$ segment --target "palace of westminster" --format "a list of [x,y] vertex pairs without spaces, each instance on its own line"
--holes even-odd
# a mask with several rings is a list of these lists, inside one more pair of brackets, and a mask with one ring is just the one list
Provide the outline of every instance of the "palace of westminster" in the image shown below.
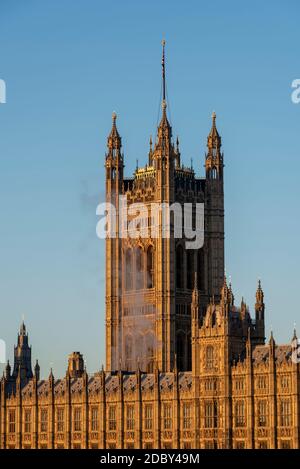
[[[41,379],[38,361],[32,371],[31,350],[25,325],[21,325],[14,353],[13,370],[8,362],[0,386],[0,449],[28,448],[101,448],[112,449],[129,448],[164,449],[300,448],[300,365],[293,358],[297,342],[296,331],[289,345],[277,345],[272,334],[266,344],[264,295],[260,282],[257,287],[254,317],[250,316],[249,309],[243,300],[239,307],[235,303],[231,285],[227,283],[224,273],[224,226],[223,155],[221,151],[221,139],[216,126],[216,114],[212,115],[212,126],[208,136],[204,178],[197,178],[193,169],[182,165],[178,139],[173,143],[171,126],[168,120],[165,89],[165,56],[163,43],[162,77],[162,113],[155,142],[151,141],[147,165],[135,170],[133,178],[124,177],[124,156],[114,113],[112,127],[108,138],[105,162],[107,201],[114,204],[119,215],[119,195],[126,196],[128,205],[141,202],[147,206],[154,202],[204,204],[204,245],[198,249],[187,249],[185,237],[178,239],[172,236],[123,238],[118,231],[115,237],[106,239],[106,367],[92,375],[87,375],[82,354],[74,351],[69,357],[66,375],[57,380],[51,371],[48,379]],[[148,216],[147,223],[151,226],[152,218]]]

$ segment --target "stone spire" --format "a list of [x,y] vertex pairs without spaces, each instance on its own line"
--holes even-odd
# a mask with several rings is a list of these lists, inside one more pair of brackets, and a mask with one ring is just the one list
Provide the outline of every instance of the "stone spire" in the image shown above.
[[11,375],[11,367],[8,359],[5,369],[5,377],[8,381],[10,379]]
[[223,155],[221,152],[221,138],[217,130],[216,123],[216,114],[217,113],[213,112],[212,117],[212,126],[209,134],[207,138],[207,148],[208,150],[206,156],[206,160],[205,164],[206,170],[206,174],[207,178],[212,179],[223,179]]
[[112,128],[107,140],[107,145],[108,151],[106,154],[105,166],[106,168],[106,190],[109,195],[108,201],[115,203],[114,198],[121,192],[123,183],[123,175],[124,161],[123,155],[121,152],[122,143],[121,145],[121,138],[117,129],[116,122],[117,116],[115,111],[112,116]]
[[54,382],[54,379],[53,370],[51,366],[48,380],[52,383]]
[[20,330],[19,335],[22,336],[26,336],[26,327],[23,319],[22,322],[20,326]]
[[[155,149],[165,150],[169,152],[170,151],[172,146],[171,142],[172,134],[172,129],[167,118],[167,115],[166,110],[167,106],[166,101],[162,101],[162,117],[158,127],[157,134],[157,143]],[[163,155],[161,156],[165,156],[167,155]]]
[[223,284],[221,291],[221,299],[223,303],[229,303],[229,288],[228,290],[226,275],[224,275],[224,279]]
[[273,334],[273,330],[271,330],[269,342],[270,347],[275,347],[275,340]]
[[117,116],[118,115],[114,112],[113,111],[112,118],[112,128],[107,141],[107,146],[109,151],[109,155],[114,150],[120,150],[122,145],[121,142],[121,138],[118,132],[116,124]]
[[261,280],[258,280],[258,285],[256,293],[256,304],[262,306],[260,305],[264,305],[264,294],[261,285]]
[[12,375],[15,380],[20,373],[20,379],[22,384],[28,380],[33,377],[31,361],[31,348],[28,343],[28,335],[26,331],[26,327],[24,321],[22,321],[18,335],[17,341],[17,345],[14,349],[14,366]]
[[265,304],[264,303],[264,293],[261,286],[261,282],[259,279],[258,284],[258,285],[256,293],[256,302],[255,307],[256,317],[256,321],[264,321]]
[[230,305],[233,306],[234,304],[234,295],[232,289],[232,285],[230,281],[228,291]]
[[39,381],[40,377],[40,367],[37,359],[36,362],[34,369],[34,374],[36,378],[37,381]]
[[296,325],[295,324],[294,328],[292,341],[298,341],[297,333],[296,329]]
[[179,147],[179,139],[177,135],[176,142],[176,166],[178,169],[181,165],[181,155]]
[[300,361],[300,357],[299,353],[300,347],[298,339],[296,330],[296,326],[295,325],[291,343],[292,353],[292,359],[293,363],[298,364]]
[[214,111],[212,114],[212,126],[209,135],[208,134],[207,145],[208,149],[220,149],[221,145],[221,138],[218,132],[216,125],[216,114]]
[[172,136],[172,129],[169,123],[167,116],[166,90],[165,57],[165,39],[162,42],[163,51],[162,49],[162,85],[163,89],[162,98],[162,117],[157,130],[157,143],[156,141],[154,156],[157,158],[168,158],[171,153],[175,155],[173,146],[171,142]]
[[198,287],[197,272],[195,272],[194,277],[194,286],[192,296],[192,304],[197,305],[199,304],[199,292]]
[[149,166],[152,166],[152,157],[153,153],[152,142],[152,136],[151,134],[149,141],[149,147],[148,160]]

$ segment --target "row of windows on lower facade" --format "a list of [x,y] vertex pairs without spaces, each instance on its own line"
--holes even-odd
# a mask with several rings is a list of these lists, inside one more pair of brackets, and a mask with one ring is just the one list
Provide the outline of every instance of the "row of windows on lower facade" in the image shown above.
[[[218,401],[211,401],[204,404],[203,428],[218,428],[220,424],[220,419]],[[280,401],[279,406],[278,425],[282,427],[289,427],[293,424],[291,399],[285,399]],[[267,427],[269,424],[269,414],[268,401],[265,399],[257,402],[256,407],[256,426],[261,427]],[[244,400],[239,400],[234,405],[233,423],[235,427],[244,427],[247,425],[246,404]],[[163,430],[171,430],[173,427],[173,403],[162,403],[161,422]],[[191,403],[184,403],[181,407],[181,429],[188,430],[193,427],[193,407]],[[153,430],[153,424],[154,410],[152,404],[145,404],[143,407],[143,417],[142,422],[144,430]],[[117,430],[117,405],[108,405],[106,419],[107,417],[107,423],[106,427],[108,431],[113,431]],[[127,431],[135,430],[135,405],[125,405],[125,416],[124,425]],[[83,416],[81,407],[75,407],[72,412],[72,431],[79,432],[83,430]],[[57,407],[55,414],[55,430],[57,433],[65,431],[65,409],[62,407]],[[31,433],[32,429],[32,408],[23,408],[23,433]],[[45,434],[48,430],[48,408],[43,408],[39,410],[39,431]],[[97,406],[90,408],[90,431],[99,431],[99,410]],[[8,433],[16,433],[16,409],[8,409]]]
[[[223,444],[215,440],[205,440],[201,446],[202,449],[223,449]],[[282,449],[293,449],[293,444],[292,440],[288,439],[278,440],[277,444],[277,448]],[[261,440],[255,442],[254,447],[256,449],[269,449],[271,446],[267,440]],[[232,445],[234,449],[247,449],[248,445],[246,441],[242,440],[235,440]],[[180,443],[180,449],[193,449],[193,444],[189,441],[184,441]],[[178,449],[173,446],[172,442],[161,442],[161,449]],[[156,449],[154,442],[144,442],[142,445],[143,449]],[[124,447],[126,449],[134,449],[136,445],[132,442],[125,442]],[[106,446],[107,449],[117,449],[117,443],[107,443]],[[89,449],[99,449],[100,447],[98,443],[91,443],[88,445]],[[74,449],[79,449],[83,448],[82,443],[74,443],[70,446]],[[57,449],[68,449],[64,444],[56,444],[55,447]],[[50,447],[46,444],[40,444],[39,447],[41,449],[46,449]],[[33,447],[29,444],[24,444],[22,449],[30,449]],[[7,447],[9,449],[15,449],[17,445],[8,444]]]
[[[117,430],[117,409],[116,405],[109,405],[107,413],[107,427],[108,431],[113,431]],[[126,411],[125,426],[128,431],[135,429],[135,405],[128,405],[125,407]],[[143,424],[145,430],[152,430],[153,426],[153,406],[149,404],[144,406],[144,415]],[[192,424],[192,408],[190,404],[184,404],[182,408],[183,413],[182,422],[183,429],[190,429]],[[172,429],[172,404],[165,404],[163,407],[163,413],[162,417],[164,429]],[[82,431],[83,424],[82,419],[82,409],[79,407],[73,410],[72,428],[74,432]],[[57,408],[55,421],[57,433],[65,431],[65,408]],[[24,409],[23,414],[23,433],[31,433],[32,429],[32,409]],[[41,409],[39,413],[39,431],[42,433],[48,431],[48,409]],[[91,409],[90,419],[90,431],[99,431],[99,417],[98,408],[96,407]],[[16,433],[16,410],[11,408],[8,412],[8,433]]]
[[[260,375],[254,377],[254,386],[257,393],[263,394],[267,394],[269,391],[269,376]],[[277,375],[277,392],[279,393],[290,392],[291,388],[292,380],[291,382],[291,376],[287,375]],[[206,363],[205,365],[207,369],[213,368],[218,363],[218,359],[215,356],[214,348],[212,346],[208,346],[206,350]],[[245,378],[234,378],[233,385],[233,389],[236,391],[245,391],[246,387],[246,382]],[[211,378],[212,385],[217,389],[217,381],[215,378]]]

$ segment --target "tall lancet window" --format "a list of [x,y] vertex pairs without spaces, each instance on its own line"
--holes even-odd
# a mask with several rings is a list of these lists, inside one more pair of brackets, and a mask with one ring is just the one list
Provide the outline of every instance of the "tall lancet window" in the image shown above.
[[131,370],[133,357],[133,340],[131,335],[127,335],[125,339],[125,351],[126,367],[129,369],[127,370]]
[[183,250],[182,246],[178,246],[176,250],[176,287],[179,288],[183,288],[183,274],[184,270],[183,259]]
[[152,373],[153,371],[154,357],[154,338],[153,334],[149,332],[145,337],[145,342],[144,347],[145,345],[146,359],[146,370],[148,373]]
[[214,347],[209,345],[209,346],[206,347],[206,369],[213,369],[214,367],[215,360],[215,356]]
[[133,250],[129,249],[126,251],[125,258],[125,286],[126,290],[131,290],[133,287],[133,278],[132,259],[132,251]]
[[214,166],[210,171],[210,175],[211,179],[217,179],[217,170]]
[[177,335],[176,340],[176,346],[177,362],[177,366],[179,370],[184,370],[185,366],[185,337],[183,332],[179,332]]
[[204,290],[205,288],[204,271],[205,273],[204,262],[204,249],[202,246],[202,248],[198,250],[197,261],[197,273],[198,289],[200,290]]
[[153,252],[153,247],[151,246],[150,245],[147,251],[147,288],[153,288],[154,284],[154,271]]
[[138,247],[135,252],[136,261],[135,263],[136,267],[135,271],[136,289],[138,290],[143,288],[144,286],[144,280],[143,261],[143,252],[141,247]]
[[190,250],[187,250],[187,288],[189,289],[193,289],[194,285],[193,286],[194,276],[194,250]]

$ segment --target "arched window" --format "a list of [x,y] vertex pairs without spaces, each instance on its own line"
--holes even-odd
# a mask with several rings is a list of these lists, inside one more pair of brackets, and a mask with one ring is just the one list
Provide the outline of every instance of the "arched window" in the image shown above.
[[153,288],[154,286],[154,271],[153,252],[153,247],[151,246],[150,245],[147,251],[147,288]]
[[217,428],[218,426],[218,404],[215,400],[214,402],[214,428]]
[[216,401],[205,402],[204,415],[204,424],[205,428],[217,428],[218,426],[218,406]]
[[135,358],[141,369],[143,370],[143,358],[145,353],[144,346],[144,338],[142,334],[138,334],[136,338],[135,336]]
[[135,252],[135,256],[136,260],[135,264],[136,268],[135,270],[136,288],[137,290],[142,289],[144,286],[144,280],[143,261],[143,252],[141,247],[138,247]]
[[213,311],[212,315],[211,319],[212,317],[212,326],[213,328],[216,324],[216,313],[217,312]]
[[187,273],[187,288],[189,289],[193,289],[194,285],[193,286],[194,276],[194,250],[187,250],[187,265],[186,269]]
[[132,262],[132,251],[133,250],[129,249],[126,251],[125,258],[125,289],[127,290],[131,290],[133,287],[133,281]]
[[179,288],[183,288],[183,272],[184,268],[183,261],[183,250],[182,246],[178,246],[176,250],[176,287]]
[[133,358],[133,340],[131,335],[127,335],[125,339],[125,356],[126,366],[131,372],[131,368],[133,364],[132,362]]
[[268,404],[267,400],[260,400],[258,403],[258,410],[257,414],[258,420],[258,426],[263,427],[267,426],[268,420]]
[[197,271],[198,289],[201,290],[205,290],[205,280],[204,271],[205,273],[204,264],[204,249],[202,248],[198,250],[197,259]]
[[207,346],[206,349],[206,354],[205,361],[207,370],[208,369],[212,369],[214,366],[214,347],[212,346]]
[[217,179],[217,169],[214,167],[210,169],[209,175],[211,179]]
[[148,373],[152,373],[153,371],[154,357],[154,337],[152,333],[148,333],[145,337],[145,342],[146,362],[146,370]]
[[246,421],[245,418],[245,405],[244,401],[238,401],[235,406],[235,426],[237,427],[241,427],[245,426]]
[[184,360],[185,356],[185,337],[183,333],[181,332],[180,331],[177,335],[176,340],[176,344],[177,364],[177,368],[180,370],[184,370],[185,366]]

